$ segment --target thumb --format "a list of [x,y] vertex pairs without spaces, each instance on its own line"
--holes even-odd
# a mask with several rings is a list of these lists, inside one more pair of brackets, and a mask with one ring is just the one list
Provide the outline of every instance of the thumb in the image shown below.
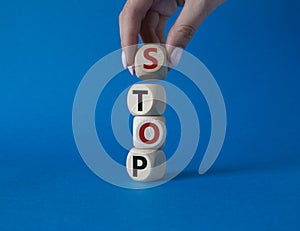
[[167,39],[166,43],[166,47],[170,62],[174,66],[178,65],[182,54],[183,50],[187,45],[200,25],[204,20],[212,11],[219,4],[214,4],[212,3],[222,2],[219,0],[186,0],[183,8],[180,14],[175,23],[170,30]]

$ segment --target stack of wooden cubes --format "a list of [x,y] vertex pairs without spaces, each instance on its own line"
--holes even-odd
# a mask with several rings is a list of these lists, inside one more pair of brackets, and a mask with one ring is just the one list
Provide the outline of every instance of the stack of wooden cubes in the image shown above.
[[[136,54],[135,61],[135,73],[141,80],[145,80],[145,83],[135,84],[130,88],[127,97],[127,105],[130,112],[134,117],[133,122],[133,147],[128,154],[126,164],[127,171],[130,177],[137,181],[156,181],[163,178],[166,170],[166,157],[162,149],[165,143],[166,137],[166,130],[165,117],[163,116],[166,106],[166,93],[164,87],[159,84],[159,80],[163,80],[166,76],[168,72],[166,51],[163,45],[157,44],[147,44],[140,47]],[[147,83],[147,81],[151,81],[151,83]]]

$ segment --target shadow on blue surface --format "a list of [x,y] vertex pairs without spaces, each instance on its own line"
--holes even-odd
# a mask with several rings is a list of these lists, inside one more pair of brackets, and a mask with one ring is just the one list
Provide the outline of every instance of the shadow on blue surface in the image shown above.
[[255,174],[264,172],[267,173],[271,173],[274,171],[287,171],[291,169],[300,169],[300,164],[297,159],[297,155],[290,155],[288,156],[282,156],[282,158],[273,159],[262,161],[253,162],[245,163],[239,163],[235,165],[230,164],[226,165],[219,165],[213,168],[203,175],[199,175],[197,169],[193,170],[188,169],[179,174],[174,180],[182,180],[191,178],[208,177],[215,177],[229,175],[235,175],[237,176],[245,174]]

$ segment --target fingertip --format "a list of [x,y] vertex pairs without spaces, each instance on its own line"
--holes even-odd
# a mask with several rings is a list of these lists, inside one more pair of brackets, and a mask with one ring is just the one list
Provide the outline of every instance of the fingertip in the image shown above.
[[122,64],[125,70],[127,68],[129,72],[132,76],[135,74],[134,62],[134,58],[137,50],[137,45],[132,45],[134,46],[131,46],[123,48],[121,55]]
[[174,46],[166,44],[167,55],[169,62],[169,69],[173,68],[172,67],[172,66],[177,67],[180,62],[184,49],[182,47]]
[[134,70],[133,66],[128,66],[128,68],[127,66],[128,70],[133,77],[134,74]]
[[177,47],[172,51],[172,52],[170,56],[170,61],[172,65],[176,67],[176,65],[177,67],[181,59],[183,51],[183,48]]
[[135,57],[138,47],[137,43],[136,45],[127,46],[122,48],[122,63],[124,67],[124,68],[129,66],[133,66],[134,64]]
[[122,51],[121,57],[123,68],[125,69],[127,66],[126,56],[124,51]]

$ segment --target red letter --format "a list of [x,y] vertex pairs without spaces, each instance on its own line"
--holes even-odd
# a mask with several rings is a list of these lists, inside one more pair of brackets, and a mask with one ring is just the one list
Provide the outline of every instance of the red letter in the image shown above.
[[[149,122],[144,124],[143,124],[140,129],[139,134],[139,136],[142,142],[148,144],[152,144],[156,142],[158,140],[159,136],[159,129],[156,124]],[[148,126],[149,127],[153,128],[154,132],[154,137],[150,140],[147,139],[144,134],[145,130]]]
[[148,48],[144,50],[144,57],[153,63],[152,65],[148,65],[144,64],[143,67],[146,69],[153,69],[157,67],[158,65],[158,60],[154,57],[149,55],[150,52],[154,52],[157,53],[157,48]]

